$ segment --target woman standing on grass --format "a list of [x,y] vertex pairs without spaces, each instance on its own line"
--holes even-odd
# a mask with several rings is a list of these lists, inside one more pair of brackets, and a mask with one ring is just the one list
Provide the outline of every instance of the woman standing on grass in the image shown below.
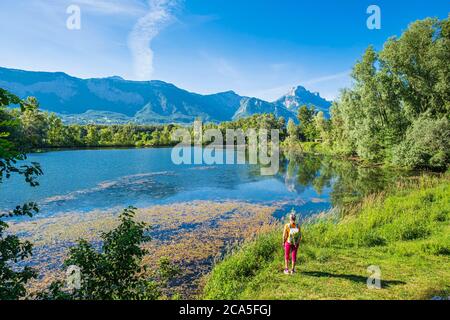
[[[292,212],[289,218],[290,222],[285,225],[283,233],[283,244],[285,252],[285,267],[284,274],[291,274],[295,273],[295,269],[297,256],[297,252],[299,244],[302,238],[300,227],[296,222],[296,216],[294,212]],[[292,252],[292,268],[289,273],[289,258]]]

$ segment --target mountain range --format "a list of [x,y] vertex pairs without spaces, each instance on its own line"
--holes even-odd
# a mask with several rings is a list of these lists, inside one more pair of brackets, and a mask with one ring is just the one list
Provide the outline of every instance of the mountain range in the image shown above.
[[331,104],[317,93],[313,93],[301,86],[296,87],[279,99],[273,102],[268,102],[257,98],[241,96],[232,91],[206,95],[197,94],[179,88],[172,84],[161,81],[129,81],[117,76],[105,78],[82,79],[70,76],[61,72],[35,72],[4,68],[0,68],[0,86],[22,98],[33,96],[39,100],[41,109],[56,113],[67,123],[77,123],[84,124],[88,123],[107,124],[132,122],[142,124],[183,123],[190,123],[199,117],[204,121],[218,122],[227,121],[262,113],[272,113],[279,117],[296,119],[296,112],[301,105],[313,106],[327,115]]

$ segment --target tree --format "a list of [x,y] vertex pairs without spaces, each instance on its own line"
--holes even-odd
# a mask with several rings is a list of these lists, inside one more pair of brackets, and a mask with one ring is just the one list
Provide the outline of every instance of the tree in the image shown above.
[[30,148],[44,146],[46,143],[47,132],[49,126],[47,117],[45,113],[39,110],[39,104],[36,98],[32,97],[28,97],[24,102],[27,107],[21,110],[20,123],[22,127],[22,131],[25,138],[24,141],[27,143],[27,147]]
[[412,23],[400,38],[394,37],[388,40],[379,56],[384,68],[388,70],[396,86],[396,91],[400,96],[404,104],[405,112],[410,122],[423,113],[429,111],[432,116],[438,118],[450,112],[450,67],[448,61],[450,61],[450,19],[439,20],[435,18],[430,18]]
[[160,145],[160,143],[161,137],[160,139],[161,134],[159,130],[157,129],[151,133],[151,137],[150,144],[152,146],[156,146]]
[[67,146],[68,143],[67,138],[67,134],[66,129],[62,122],[62,120],[53,113],[48,116],[48,130],[46,136],[47,136],[46,141],[49,146],[54,147],[62,147]]
[[316,114],[315,108],[313,107],[310,108],[304,105],[299,108],[298,113],[299,127],[298,129],[301,140],[306,141],[313,141],[319,137],[314,121],[314,118]]
[[329,136],[330,130],[330,122],[325,118],[324,114],[321,110],[320,112],[318,112],[314,118],[314,125],[316,129],[318,137],[322,139],[323,144],[324,143],[330,144],[330,134]]
[[413,163],[420,164],[416,161],[402,163],[401,160],[412,159],[403,152],[401,158],[395,153],[400,152],[399,145],[413,145],[410,129],[418,119],[425,115],[431,121],[449,117],[450,111],[450,42],[450,20],[425,19],[411,24],[401,37],[394,37],[388,40],[381,52],[376,52],[372,46],[368,48],[360,61],[354,66],[352,74],[355,83],[351,89],[344,90],[332,108],[332,120],[330,134],[334,151],[357,156],[366,161],[392,163],[401,166],[409,166]]
[[100,144],[101,136],[98,127],[94,125],[88,125],[87,128],[87,133],[85,137],[84,138],[84,142],[86,145],[87,146],[92,147],[97,146]]
[[280,140],[283,141],[286,137],[286,119],[282,116],[278,118],[278,122],[277,127],[279,128],[280,134]]
[[289,119],[288,122],[287,127],[288,139],[292,142],[298,141],[298,129],[295,123],[292,119]]
[[[39,211],[36,203],[29,203],[21,206],[18,206],[8,214],[4,214],[0,215],[0,300],[9,300],[18,299],[24,297],[26,293],[25,285],[28,281],[36,276],[36,272],[30,267],[18,267],[17,262],[24,260],[32,255],[32,244],[27,241],[21,241],[18,236],[11,234],[6,235],[5,232],[8,228],[8,224],[4,221],[6,217],[30,215],[31,216]],[[26,182],[33,186],[37,186],[38,184],[35,178],[43,173],[38,163],[33,163],[26,165],[16,166],[17,161],[22,161],[26,159],[26,155],[11,141],[9,129],[19,126],[17,119],[8,119],[6,120],[0,120],[0,183],[11,177],[11,174],[18,174],[24,176]],[[10,105],[19,105],[22,111],[29,107],[29,101],[24,101],[4,90],[0,88],[0,111],[1,119],[5,119],[6,108]]]
[[112,131],[110,127],[105,127],[100,130],[100,144],[103,145],[111,145],[113,141],[113,135]]

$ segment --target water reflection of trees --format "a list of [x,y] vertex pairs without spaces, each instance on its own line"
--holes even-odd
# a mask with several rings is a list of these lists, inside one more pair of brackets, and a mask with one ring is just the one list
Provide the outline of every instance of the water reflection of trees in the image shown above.
[[331,188],[330,198],[334,206],[339,205],[347,202],[356,200],[366,195],[381,191],[396,180],[399,176],[405,174],[401,172],[375,167],[363,167],[352,161],[344,160],[326,156],[319,156],[302,154],[286,154],[283,158],[280,168],[285,181],[286,186],[290,191],[300,193],[307,187],[312,187],[319,195],[323,192],[325,188]]

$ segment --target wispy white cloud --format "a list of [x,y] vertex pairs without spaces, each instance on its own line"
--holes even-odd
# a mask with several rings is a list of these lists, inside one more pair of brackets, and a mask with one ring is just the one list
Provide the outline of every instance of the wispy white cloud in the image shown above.
[[265,89],[247,92],[244,94],[252,97],[256,97],[267,101],[273,101],[279,98],[288,92],[289,90],[292,86],[292,84],[287,84],[289,85],[283,85]]
[[174,11],[179,4],[179,0],[148,0],[148,9],[146,14],[138,20],[129,36],[128,43],[130,49],[133,57],[133,67],[135,77],[139,80],[150,80],[154,71],[153,64],[154,53],[151,47],[151,42],[161,31],[165,27],[174,20]]
[[222,77],[224,77],[235,80],[240,78],[240,74],[238,68],[235,67],[230,61],[223,57],[214,57],[207,54],[202,54],[202,55],[207,62],[208,62],[212,69],[210,70],[216,73]]
[[192,27],[192,26],[196,27],[216,21],[220,20],[220,16],[217,14],[188,14],[181,18],[179,23],[183,26],[188,27]]
[[347,70],[347,71],[335,74],[328,75],[321,77],[315,78],[308,80],[305,81],[301,84],[306,85],[310,85],[326,82],[343,78],[347,78],[351,73],[351,70]]
[[280,72],[289,68],[289,64],[287,63],[273,63],[269,65],[269,69],[273,72]]

